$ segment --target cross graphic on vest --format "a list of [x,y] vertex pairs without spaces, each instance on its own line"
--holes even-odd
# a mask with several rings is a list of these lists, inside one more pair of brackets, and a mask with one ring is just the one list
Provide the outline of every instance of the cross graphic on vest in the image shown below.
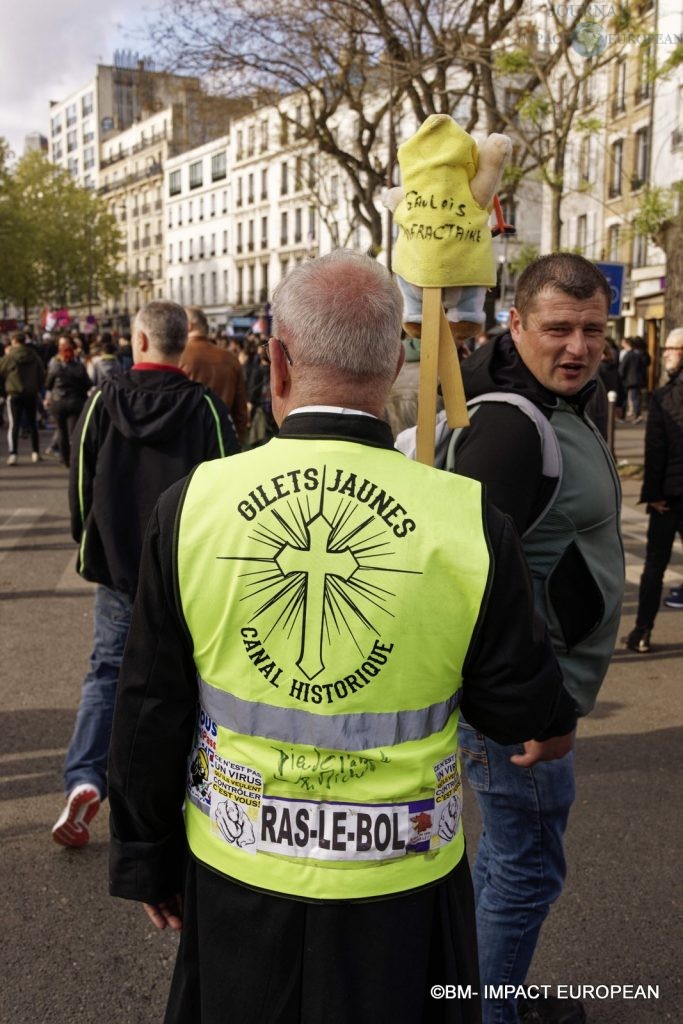
[[307,525],[308,547],[304,549],[285,544],[280,550],[274,560],[284,576],[300,573],[305,576],[305,589],[301,652],[297,665],[308,679],[314,679],[325,667],[322,660],[322,642],[327,576],[336,576],[344,580],[349,580],[358,567],[358,560],[348,548],[340,551],[329,551],[329,545],[332,527],[322,514],[318,513]]

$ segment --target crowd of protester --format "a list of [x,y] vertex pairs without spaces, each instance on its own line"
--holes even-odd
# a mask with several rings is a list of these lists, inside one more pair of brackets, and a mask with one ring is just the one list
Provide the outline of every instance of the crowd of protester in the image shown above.
[[[130,333],[104,330],[87,336],[76,327],[66,330],[40,333],[28,326],[19,331],[0,332],[0,360],[10,353],[12,338],[20,334],[25,345],[39,355],[44,371],[39,385],[29,385],[34,392],[36,429],[50,431],[50,439],[41,451],[33,447],[32,460],[37,462],[44,456],[57,459],[66,467],[70,463],[70,437],[89,393],[110,376],[127,371],[133,364]],[[253,332],[240,336],[229,335],[225,330],[210,331],[209,338],[218,348],[232,352],[237,358],[242,369],[246,389],[248,424],[244,447],[253,447],[266,441],[276,430],[271,409],[268,365],[262,349],[263,337]],[[9,425],[9,390],[4,364],[0,362],[0,428],[5,432]],[[20,439],[31,439],[32,426],[30,414],[21,409],[19,431]],[[15,466],[19,457],[8,437],[8,463]]]

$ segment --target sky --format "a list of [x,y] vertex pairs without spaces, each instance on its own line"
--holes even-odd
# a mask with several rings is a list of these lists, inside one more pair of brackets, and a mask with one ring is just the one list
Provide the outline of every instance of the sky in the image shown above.
[[141,56],[153,53],[145,27],[153,14],[154,2],[142,0],[0,0],[0,23],[3,27],[0,37],[0,136],[7,139],[16,155],[23,154],[24,135],[34,131],[48,135],[50,99],[61,100],[85,84],[93,76],[96,63],[111,64],[115,49],[136,50]]

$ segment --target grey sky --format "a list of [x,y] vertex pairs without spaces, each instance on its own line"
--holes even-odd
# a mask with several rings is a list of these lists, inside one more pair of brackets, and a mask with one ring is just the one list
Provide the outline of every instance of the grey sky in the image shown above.
[[89,80],[97,63],[111,63],[115,49],[133,49],[143,55],[152,52],[152,46],[146,41],[145,24],[154,5],[153,0],[103,0],[99,3],[92,0],[0,0],[0,23],[3,27],[0,37],[0,136],[7,138],[16,154],[21,156],[25,134],[34,131],[48,134],[49,99],[63,99]]

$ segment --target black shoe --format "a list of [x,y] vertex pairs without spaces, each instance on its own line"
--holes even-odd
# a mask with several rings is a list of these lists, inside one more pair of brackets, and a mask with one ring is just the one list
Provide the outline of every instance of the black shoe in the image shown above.
[[650,639],[651,631],[647,629],[635,628],[629,634],[625,642],[628,648],[638,653],[650,653]]
[[587,1017],[582,1003],[577,1000],[565,999],[549,996],[535,1000],[519,1000],[517,1006],[521,1024],[585,1024]]

